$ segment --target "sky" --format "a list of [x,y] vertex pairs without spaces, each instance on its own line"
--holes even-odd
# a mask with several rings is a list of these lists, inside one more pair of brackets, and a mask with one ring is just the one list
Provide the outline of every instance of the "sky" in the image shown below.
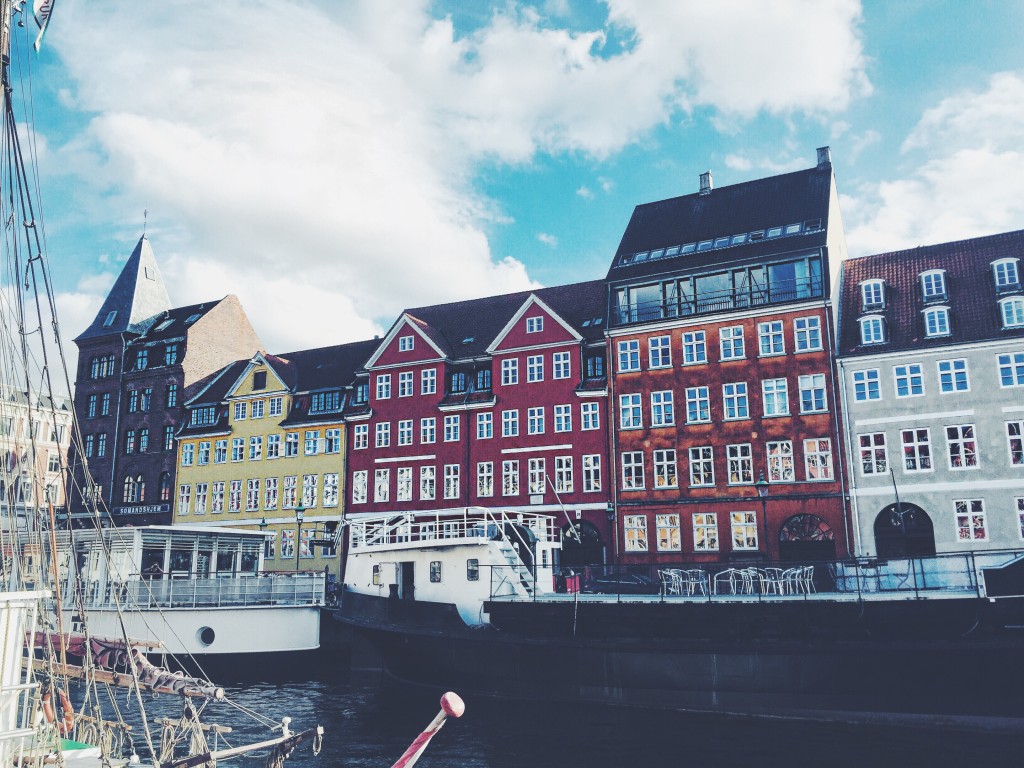
[[237,294],[268,351],[277,353],[352,341],[385,333],[403,308],[599,278],[604,275],[635,205],[697,191],[699,174],[710,169],[716,187],[812,166],[818,146],[830,145],[851,256],[1024,228],[1024,2],[637,0],[509,2],[400,0],[165,0],[60,0],[31,73],[34,121],[47,244],[62,328],[69,339],[88,326],[145,227],[175,306]]

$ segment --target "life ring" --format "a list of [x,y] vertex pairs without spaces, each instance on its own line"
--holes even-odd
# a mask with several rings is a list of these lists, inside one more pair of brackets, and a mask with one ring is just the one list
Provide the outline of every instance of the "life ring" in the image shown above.
[[57,728],[61,735],[66,737],[72,732],[74,725],[74,710],[67,694],[61,690],[57,690],[61,708],[61,717],[60,721],[56,721],[56,715],[50,691],[44,693],[41,703],[44,716],[47,722],[52,723],[57,722]]

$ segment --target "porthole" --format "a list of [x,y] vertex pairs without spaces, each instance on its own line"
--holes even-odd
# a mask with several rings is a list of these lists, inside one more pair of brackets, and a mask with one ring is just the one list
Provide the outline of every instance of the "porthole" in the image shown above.
[[215,640],[216,634],[214,630],[210,627],[206,626],[207,627],[202,627],[197,631],[196,636],[197,642],[204,647],[208,647],[212,645]]

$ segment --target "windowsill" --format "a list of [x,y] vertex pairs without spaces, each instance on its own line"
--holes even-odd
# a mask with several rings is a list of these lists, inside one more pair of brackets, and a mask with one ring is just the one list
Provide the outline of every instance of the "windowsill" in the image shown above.
[[781,351],[783,352],[761,353],[757,356],[760,358],[783,357],[786,355],[786,351]]
[[689,362],[683,362],[679,365],[682,367],[693,367],[703,365],[707,365],[709,361],[705,360]]
[[693,425],[708,424],[712,424],[711,419],[703,419],[701,420],[687,420],[685,425]]
[[648,368],[649,371],[660,370],[669,370],[674,366],[670,363],[663,365],[649,365]]
[[925,337],[926,339],[947,338],[951,337],[953,335],[949,332],[944,333],[926,334]]
[[659,424],[651,424],[650,427],[652,429],[660,429],[671,428],[676,426],[674,422]]
[[723,417],[723,422],[736,422],[741,421],[750,420],[751,416],[743,416],[741,417]]
[[744,355],[740,357],[727,357],[729,358],[724,357],[720,358],[720,363],[733,362],[741,362],[747,359]]
[[770,419],[791,417],[793,415],[787,411],[786,413],[772,414],[762,414],[762,419]]
[[794,350],[794,354],[804,354],[818,352],[822,352],[824,351],[822,347],[817,348],[801,349]]
[[632,426],[624,426],[620,425],[619,431],[635,431],[644,429],[642,425]]

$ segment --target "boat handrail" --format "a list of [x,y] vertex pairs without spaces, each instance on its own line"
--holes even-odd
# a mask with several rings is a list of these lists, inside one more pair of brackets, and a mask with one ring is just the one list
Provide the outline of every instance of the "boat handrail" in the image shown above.
[[467,507],[459,509],[422,513],[388,514],[354,518],[349,521],[351,547],[353,551],[408,545],[418,545],[426,542],[455,544],[473,540],[484,541],[507,536],[506,531],[514,531],[516,536],[525,546],[526,540],[520,528],[529,528],[542,542],[553,543],[558,541],[558,532],[553,519],[549,515],[486,509],[478,507]]

